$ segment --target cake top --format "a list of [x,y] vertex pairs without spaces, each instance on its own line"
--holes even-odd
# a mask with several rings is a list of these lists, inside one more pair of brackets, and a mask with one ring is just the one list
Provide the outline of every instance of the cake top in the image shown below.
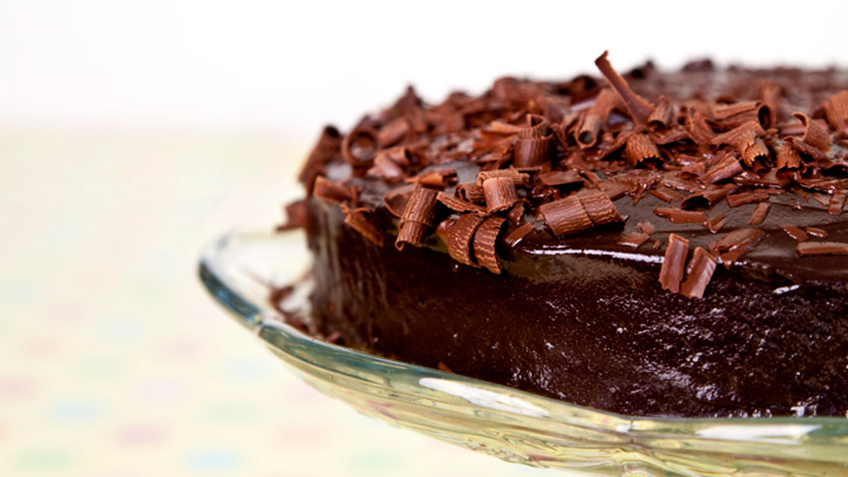
[[[603,54],[595,62],[602,78],[585,75],[560,83],[501,78],[480,97],[455,92],[439,105],[425,105],[411,88],[391,107],[361,120],[347,135],[327,126],[299,176],[311,196],[339,204],[349,225],[380,246],[386,236],[394,236],[395,246],[443,246],[457,262],[502,273],[501,258],[518,250],[583,252],[662,263],[658,278],[665,289],[691,297],[702,297],[717,265],[758,275],[779,275],[791,282],[848,280],[848,222],[842,214],[848,190],[848,72],[833,70],[715,68],[709,61],[692,62],[676,73],[659,72],[650,63],[621,76]],[[290,205],[289,227],[300,224],[304,203]]]

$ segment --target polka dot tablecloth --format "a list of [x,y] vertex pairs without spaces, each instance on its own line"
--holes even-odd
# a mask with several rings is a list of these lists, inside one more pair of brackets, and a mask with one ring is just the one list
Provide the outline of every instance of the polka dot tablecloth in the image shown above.
[[300,194],[292,179],[308,142],[266,133],[56,130],[0,130],[0,393],[0,476],[83,476],[87,477],[210,476],[308,477],[313,476],[515,476],[546,475],[550,472],[509,464],[369,419],[308,387],[230,319],[206,294],[196,278],[197,257],[205,242],[235,226],[268,226],[280,220],[280,204]]

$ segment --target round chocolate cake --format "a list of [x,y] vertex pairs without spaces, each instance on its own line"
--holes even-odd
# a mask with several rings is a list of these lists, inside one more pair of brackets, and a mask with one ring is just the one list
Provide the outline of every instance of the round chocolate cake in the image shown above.
[[309,197],[288,207],[290,227],[305,226],[314,258],[313,331],[345,345],[415,364],[438,368],[598,409],[637,416],[845,416],[848,411],[848,219],[843,211],[848,185],[848,73],[836,70],[715,68],[709,61],[694,62],[675,73],[661,72],[648,64],[620,76],[603,54],[596,62],[600,76],[581,76],[560,83],[501,78],[481,97],[455,92],[439,105],[425,105],[411,88],[391,108],[364,118],[347,135],[327,126],[300,175]]

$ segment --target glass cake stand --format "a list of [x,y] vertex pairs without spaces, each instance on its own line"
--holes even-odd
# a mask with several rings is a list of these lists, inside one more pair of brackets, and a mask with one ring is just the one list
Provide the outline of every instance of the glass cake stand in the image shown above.
[[236,231],[224,235],[208,245],[200,260],[199,275],[206,288],[236,321],[256,335],[262,343],[311,385],[329,396],[343,400],[363,414],[509,461],[534,466],[588,472],[597,475],[692,476],[740,475],[749,476],[848,476],[848,418],[748,418],[716,419],[630,417],[587,408],[471,378],[382,358],[317,340],[286,324],[268,299],[272,289],[293,284],[295,289],[284,304],[284,309],[308,319],[309,280],[302,278],[310,260],[301,231],[281,233]]

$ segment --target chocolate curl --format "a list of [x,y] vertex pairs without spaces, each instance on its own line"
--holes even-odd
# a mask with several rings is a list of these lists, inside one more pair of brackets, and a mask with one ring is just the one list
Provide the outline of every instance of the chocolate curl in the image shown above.
[[691,211],[674,208],[653,208],[653,213],[658,216],[663,217],[676,224],[685,223],[703,223],[707,221],[707,217],[705,213],[701,211]]
[[482,186],[483,182],[489,179],[502,177],[507,178],[514,182],[514,183],[528,185],[530,178],[528,174],[520,172],[516,169],[512,168],[510,169],[500,169],[488,171],[482,171],[478,173],[477,179],[477,183]]
[[673,115],[673,111],[670,98],[666,95],[661,95],[657,107],[648,118],[648,125],[656,128],[665,127],[671,123]]
[[714,272],[716,267],[716,259],[709,253],[701,247],[697,247],[694,252],[693,256],[688,265],[686,281],[681,286],[680,293],[689,298],[702,298]]
[[734,177],[744,171],[737,158],[732,154],[729,154],[708,170],[704,177],[707,182],[713,183]]
[[513,163],[515,167],[521,168],[537,166],[548,162],[552,154],[555,150],[554,136],[552,134],[542,138],[517,139],[514,145],[514,158]]
[[624,220],[617,210],[615,206],[608,196],[602,192],[592,192],[577,196],[586,213],[593,224],[597,226],[615,222],[623,222]]
[[669,243],[663,261],[660,272],[659,281],[663,289],[675,293],[680,292],[680,285],[684,275],[685,264],[689,246],[689,241],[681,236],[673,233],[669,235]]
[[374,223],[373,218],[373,213],[370,209],[364,208],[357,208],[352,210],[342,203],[341,209],[345,215],[345,223],[361,234],[367,239],[381,248],[383,244],[383,236],[381,232]]
[[795,247],[800,257],[814,255],[843,255],[848,254],[848,243],[834,242],[804,242],[799,244]]
[[400,221],[398,236],[396,240],[395,245],[398,250],[402,250],[406,243],[418,247],[422,246],[424,238],[428,229],[434,225],[438,191],[419,186],[415,188],[408,202]]
[[392,146],[399,142],[407,136],[411,129],[411,125],[408,119],[404,118],[399,118],[382,127],[377,134],[377,141],[380,147],[384,148]]
[[368,176],[380,178],[389,183],[399,182],[405,177],[406,173],[403,167],[411,165],[407,149],[404,147],[395,147],[378,151],[375,157],[373,166],[366,173]]
[[768,106],[770,113],[770,124],[775,124],[777,123],[781,93],[781,88],[777,85],[773,83],[762,83],[760,90],[760,98],[763,104]]
[[832,139],[828,131],[823,127],[803,113],[797,112],[792,114],[795,118],[799,119],[806,129],[802,138],[803,141],[825,152],[829,151],[832,143]]
[[766,234],[762,230],[750,228],[733,230],[718,241],[710,244],[710,250],[716,253],[723,252],[720,256],[722,263],[728,268],[734,264],[741,256],[753,250]]
[[318,176],[315,180],[313,188],[313,196],[332,203],[341,204],[347,202],[355,202],[357,198],[357,191],[354,187],[342,185],[336,182],[328,180],[322,176]]
[[527,126],[518,130],[518,137],[521,139],[537,139],[547,137],[550,131],[549,122],[542,116],[534,114],[527,114],[526,116]]
[[760,202],[756,207],[748,223],[750,225],[758,225],[762,224],[766,217],[770,209],[770,204],[767,202]]
[[372,128],[363,127],[350,132],[344,139],[342,143],[341,150],[343,156],[346,161],[355,168],[370,167],[376,153],[379,148],[377,134]]
[[636,166],[646,159],[660,159],[659,151],[656,146],[648,135],[643,133],[631,135],[626,142],[625,151],[625,155],[632,166]]
[[835,94],[832,96],[825,102],[824,107],[825,116],[831,127],[837,131],[841,131],[848,128],[848,89]]
[[828,161],[827,155],[818,148],[806,143],[803,139],[791,136],[784,139],[784,144],[788,144],[802,154],[809,156],[818,161]]
[[640,124],[646,124],[649,118],[655,109],[654,105],[642,98],[633,91],[622,76],[618,74],[609,62],[607,58],[608,53],[606,50],[602,55],[595,60],[595,64],[611,86],[615,90],[635,121]]
[[307,192],[311,194],[314,179],[332,158],[336,154],[340,151],[342,140],[340,132],[334,126],[325,126],[317,143],[310,153],[299,175],[299,181],[306,186]]
[[795,240],[799,242],[806,242],[809,238],[806,232],[805,232],[796,226],[791,224],[783,224],[781,227],[785,233]]
[[275,230],[279,232],[305,227],[309,214],[308,208],[306,200],[300,200],[291,203],[285,206],[284,210],[286,218],[286,222],[276,227]]
[[757,101],[747,101],[730,104],[722,105],[716,105],[711,108],[712,119],[729,127],[735,127],[748,122],[756,122],[764,129],[768,129],[771,125],[771,118],[773,114],[768,105]]
[[474,212],[482,215],[486,215],[486,208],[482,207],[478,205],[461,199],[444,193],[440,191],[437,196],[438,201],[453,211],[462,213],[467,212]]
[[597,141],[600,129],[606,122],[611,112],[620,102],[617,93],[607,87],[601,90],[592,106],[586,113],[582,120],[577,132],[576,138],[579,145],[583,148],[588,148],[594,146]]
[[453,169],[441,169],[427,172],[427,173],[410,178],[405,179],[406,182],[418,184],[431,187],[443,188],[456,179],[456,171]]
[[739,154],[748,166],[751,166],[756,158],[763,156],[768,157],[768,150],[763,142],[758,137],[766,134],[758,122],[748,121],[732,130],[714,137],[710,142],[711,145],[731,145],[737,148]]
[[559,200],[545,204],[539,207],[540,212],[551,229],[557,237],[561,237],[577,233],[594,228],[593,223],[579,199],[573,196],[570,196]]
[[488,212],[493,213],[503,211],[513,206],[519,199],[515,187],[514,181],[508,177],[494,177],[484,180],[482,185]]
[[499,234],[506,219],[499,217],[489,217],[478,226],[473,238],[473,253],[474,257],[478,263],[493,273],[497,274],[501,274],[501,269],[496,252],[496,242]]
[[689,138],[693,140],[696,144],[702,147],[709,145],[716,135],[708,124],[704,115],[696,109],[691,108],[687,110],[687,115],[684,124],[684,128]]
[[778,170],[785,169],[797,169],[801,166],[802,159],[797,150],[790,144],[784,142],[777,151],[776,165]]
[[469,202],[478,204],[485,203],[485,196],[482,187],[479,183],[469,182],[467,183],[461,183],[456,186],[456,194],[461,198]]
[[848,197],[848,191],[844,190],[838,190],[833,193],[828,206],[828,210],[829,214],[834,215],[840,215],[844,207],[846,201],[846,197]]
[[483,223],[484,218],[475,214],[463,214],[447,231],[448,238],[447,243],[449,255],[455,260],[460,263],[474,267],[478,266],[472,256],[472,240],[477,229]]

